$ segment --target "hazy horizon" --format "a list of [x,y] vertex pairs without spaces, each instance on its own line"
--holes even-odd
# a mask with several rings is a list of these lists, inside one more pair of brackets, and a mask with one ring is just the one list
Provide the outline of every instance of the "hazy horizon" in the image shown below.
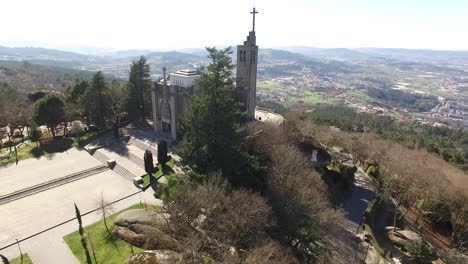
[[444,2],[416,0],[412,1],[396,0],[389,2],[366,0],[347,1],[343,0],[291,0],[286,4],[282,1],[252,0],[228,1],[224,0],[176,1],[103,1],[95,2],[88,0],[69,2],[54,0],[35,1],[29,0],[22,0],[1,3],[2,9],[7,11],[0,18],[0,45],[10,47],[37,47],[63,50],[89,54],[122,50],[147,50],[164,51],[200,48],[207,46],[224,46],[240,44],[246,37],[252,26],[251,10],[254,5],[259,12],[256,20],[257,42],[261,48],[307,47],[322,48],[390,48],[468,51],[468,36],[463,33],[468,20],[464,13],[468,8],[468,3],[460,0],[449,0]]

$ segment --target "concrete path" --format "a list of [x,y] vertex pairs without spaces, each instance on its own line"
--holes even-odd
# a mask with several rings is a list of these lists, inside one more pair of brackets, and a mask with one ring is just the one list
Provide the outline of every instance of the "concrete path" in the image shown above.
[[359,254],[361,241],[358,235],[359,231],[358,228],[362,221],[363,215],[368,205],[374,196],[374,190],[371,179],[363,172],[361,168],[358,168],[358,170],[355,174],[355,183],[351,193],[343,207],[345,211],[346,215],[342,223],[340,223],[340,228],[331,234],[331,245],[333,253],[332,259],[332,263],[359,263]]
[[128,159],[128,158],[129,157],[124,154],[120,154],[113,151],[109,149],[104,148],[100,148],[102,149],[97,150],[111,159],[115,159],[116,163],[120,165],[132,173],[136,176],[141,176],[145,174],[146,174],[145,170],[139,166]]
[[[137,190],[132,183],[122,178],[110,170],[102,173],[18,200],[0,206],[1,215],[0,222],[0,248],[13,242],[16,238],[20,239],[36,233],[59,223],[75,217],[73,202],[78,205],[82,213],[96,208],[102,193],[105,200],[110,202],[126,196],[136,192]],[[35,264],[39,263],[79,263],[73,255],[61,237],[77,230],[76,220],[64,225],[20,243],[23,252],[28,253]],[[134,196],[113,205],[115,211],[121,210],[139,202],[139,195]],[[100,220],[100,215],[93,213],[82,218],[85,226]],[[147,203],[162,203],[153,197],[149,189],[146,193],[141,193],[142,200]],[[18,256],[19,252],[15,245],[0,252],[10,258]]]
[[32,159],[21,160],[18,165],[12,164],[6,167],[0,167],[0,196],[58,178],[100,165],[102,164],[92,157],[85,151],[81,151],[75,148],[73,148],[65,152],[55,154],[52,156],[44,156],[38,159],[30,158]]

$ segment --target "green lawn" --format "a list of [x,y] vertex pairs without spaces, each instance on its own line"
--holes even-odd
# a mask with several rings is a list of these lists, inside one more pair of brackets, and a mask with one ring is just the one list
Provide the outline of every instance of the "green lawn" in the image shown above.
[[[156,172],[152,174],[152,177],[155,179],[159,178],[163,173],[162,165],[160,164],[158,164]],[[171,160],[166,163],[166,164],[168,167],[166,174],[172,174],[173,172],[172,168],[175,166],[174,161],[172,158]],[[142,176],[143,180],[143,186],[147,187],[146,186],[150,183],[150,177],[147,173],[146,175]]]
[[[93,258],[92,254],[91,243],[89,243],[89,239],[91,239],[95,252],[97,261],[100,263],[107,263],[111,264],[118,263],[122,263],[132,255],[141,252],[142,249],[135,247],[131,247],[128,243],[116,238],[110,241],[107,237],[107,232],[102,220],[84,228],[86,236],[88,237],[88,247],[92,258]],[[82,263],[86,263],[84,252],[81,243],[78,231],[72,233],[65,236],[64,239],[73,253],[79,260]],[[114,222],[117,215],[126,210],[137,209],[144,208],[139,203],[107,217],[107,221],[112,231],[114,228]],[[78,230],[78,224],[76,221],[77,228]]]
[[[22,145],[18,150],[18,160],[22,160],[30,158],[34,157],[32,156],[34,155],[30,152],[34,149],[35,146],[35,143],[32,144],[24,145]],[[7,165],[7,164],[16,162],[16,158],[14,153],[10,153],[5,159],[0,160],[0,167],[3,166]],[[6,152],[9,152],[9,148],[5,148]]]
[[[32,158],[39,158],[44,155],[47,155],[55,153],[64,152],[73,147],[78,147],[81,142],[86,142],[107,132],[107,130],[102,130],[104,131],[89,132],[79,138],[75,137],[58,138],[49,142],[42,144],[38,146],[37,143],[24,144],[19,147],[18,154],[18,160],[22,160]],[[16,162],[16,158],[14,154],[10,154],[8,157],[0,161],[0,167],[8,164]],[[5,152],[9,152],[9,148],[0,149],[0,154]]]
[[362,91],[353,90],[345,92],[347,93],[345,94],[350,97],[354,97],[358,99],[362,103],[367,103],[374,102],[375,100],[367,95],[367,93]]
[[277,89],[285,87],[285,85],[284,85],[270,81],[260,81],[262,82],[257,82],[257,86],[261,88],[272,89]]
[[319,104],[335,104],[341,101],[341,99],[326,96],[326,94],[320,92],[310,91],[305,91],[303,95],[303,96],[298,97],[296,96],[292,96],[287,98],[287,105],[292,105],[296,103],[303,103],[312,105]]
[[175,165],[174,159],[169,160],[166,164],[168,166],[171,168],[173,168]]
[[[23,260],[22,264],[31,264],[33,263],[30,258],[28,254],[23,254]],[[15,258],[10,260],[9,261],[10,264],[21,264],[21,257],[19,256]]]

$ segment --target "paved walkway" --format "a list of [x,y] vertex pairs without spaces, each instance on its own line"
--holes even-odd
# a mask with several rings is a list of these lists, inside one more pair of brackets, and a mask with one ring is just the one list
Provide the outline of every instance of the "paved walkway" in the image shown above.
[[102,164],[96,160],[85,151],[81,151],[77,149],[73,148],[63,153],[58,153],[48,157],[44,156],[38,159],[30,158],[32,159],[21,160],[16,166],[14,163],[6,167],[0,167],[0,196],[58,178],[100,165]]
[[[150,148],[156,157],[156,138],[145,139],[146,134],[140,131],[131,131],[139,135],[140,139],[132,138],[132,144],[126,144],[122,142],[114,142],[111,138],[103,137],[102,140],[112,143],[106,148],[98,149],[93,156],[86,152],[72,149],[65,153],[56,154],[50,158],[32,159],[21,161],[19,165],[0,169],[0,194],[7,193],[76,172],[105,163],[109,159],[116,159],[117,165],[114,171],[107,171],[5,204],[0,206],[1,215],[0,222],[0,248],[20,239],[27,237],[57,224],[75,217],[74,202],[78,205],[82,213],[95,209],[98,206],[102,193],[106,202],[114,201],[138,191],[131,181],[134,175],[140,176],[145,174],[142,162],[143,153],[146,148]],[[28,253],[34,263],[79,263],[61,237],[77,230],[77,224],[75,220],[20,243],[23,252]],[[139,202],[141,198],[137,195],[113,205],[115,211],[121,210]],[[153,191],[150,189],[140,195],[145,203],[162,203],[154,198]],[[83,222],[85,226],[100,220],[100,216],[94,213],[83,217]],[[18,256],[19,252],[15,245],[0,252],[10,258]],[[129,172],[125,176],[123,171]],[[122,171],[117,171],[120,167]],[[19,177],[23,181],[18,181]]]
[[[75,217],[73,202],[78,205],[82,213],[96,208],[102,193],[107,203],[136,192],[137,190],[132,183],[120,177],[112,171],[108,171],[76,182],[71,183],[0,206],[2,213],[0,220],[0,247],[14,242],[16,238],[20,239],[41,231],[59,223]],[[58,263],[79,263],[61,237],[77,230],[77,222],[73,221],[64,225],[20,243],[23,252],[28,253],[35,264],[45,263],[49,264]],[[116,212],[139,202],[139,194],[112,205]],[[100,220],[100,215],[93,213],[83,217],[83,222],[85,226]],[[18,256],[19,252],[17,246],[13,246],[0,252],[10,258]],[[141,195],[143,202],[150,203],[161,203],[155,199],[149,190]]]

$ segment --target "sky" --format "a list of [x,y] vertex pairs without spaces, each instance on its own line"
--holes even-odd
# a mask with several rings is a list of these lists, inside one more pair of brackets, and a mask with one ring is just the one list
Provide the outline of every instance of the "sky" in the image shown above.
[[29,46],[71,50],[88,50],[92,51],[140,49],[169,50],[241,44],[252,27],[252,17],[250,12],[255,5],[259,13],[256,18],[257,44],[262,48],[273,48],[289,46],[307,46],[325,48],[348,48],[371,47],[452,50],[468,50],[468,0],[462,0],[202,0],[0,0],[0,46]]

